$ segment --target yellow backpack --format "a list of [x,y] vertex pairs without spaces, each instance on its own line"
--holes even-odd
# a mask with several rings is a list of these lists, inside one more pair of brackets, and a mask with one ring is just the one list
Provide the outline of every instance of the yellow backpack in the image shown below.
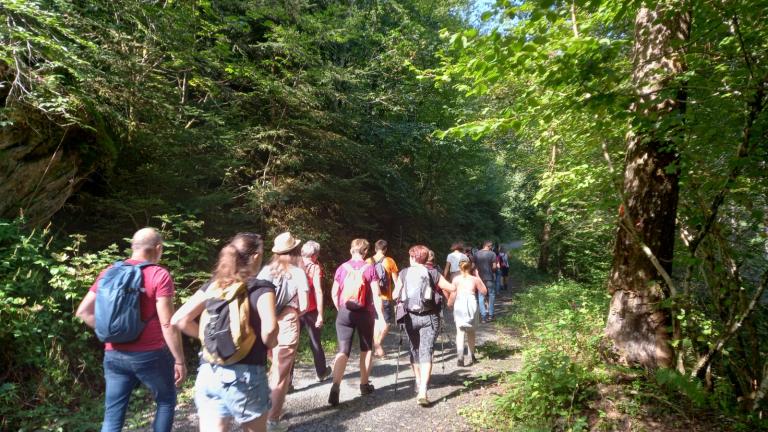
[[200,318],[199,336],[202,342],[203,354],[203,359],[210,363],[222,365],[230,365],[242,360],[251,350],[256,340],[256,334],[250,323],[251,307],[249,303],[249,291],[244,283],[238,282],[223,288],[219,286],[217,282],[213,282],[206,291],[208,298],[205,303],[205,308]]

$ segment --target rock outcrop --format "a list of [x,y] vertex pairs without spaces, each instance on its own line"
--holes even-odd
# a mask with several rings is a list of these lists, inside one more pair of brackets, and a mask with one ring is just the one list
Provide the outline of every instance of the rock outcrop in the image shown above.
[[60,126],[40,113],[29,110],[4,108],[2,113],[6,124],[0,128],[0,218],[15,218],[22,212],[29,224],[36,225],[46,222],[59,210],[82,183],[98,166],[104,138],[97,133],[78,126]]

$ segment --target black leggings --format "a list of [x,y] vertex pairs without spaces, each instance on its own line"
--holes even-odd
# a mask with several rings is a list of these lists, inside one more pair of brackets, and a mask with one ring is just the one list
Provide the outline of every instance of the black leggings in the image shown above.
[[355,330],[357,330],[360,344],[360,351],[363,352],[372,350],[375,319],[373,314],[367,309],[351,311],[344,307],[340,307],[336,320],[336,328],[338,343],[338,351],[349,356]]
[[326,372],[326,360],[321,341],[321,333],[322,329],[316,327],[315,325],[318,315],[317,309],[303,314],[299,319],[302,328],[306,328],[308,332],[310,345],[312,353],[317,376],[320,377]]
[[405,318],[404,325],[409,342],[409,351],[411,363],[431,363],[434,350],[434,346],[437,338],[441,323],[439,313],[420,315],[409,313]]

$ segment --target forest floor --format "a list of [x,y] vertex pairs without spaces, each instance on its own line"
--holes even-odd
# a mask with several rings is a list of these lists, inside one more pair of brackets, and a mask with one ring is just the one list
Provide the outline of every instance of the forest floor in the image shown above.
[[[361,396],[359,392],[359,358],[356,342],[341,385],[340,406],[330,407],[327,400],[331,384],[330,379],[318,383],[311,362],[299,364],[295,367],[294,391],[288,395],[285,403],[283,420],[290,425],[290,431],[369,431],[384,432],[409,430],[414,431],[477,431],[459,413],[459,409],[476,404],[479,398],[491,397],[501,391],[496,383],[503,372],[516,372],[521,366],[518,340],[514,329],[504,328],[493,323],[481,324],[477,334],[477,363],[468,367],[458,367],[456,362],[455,333],[452,317],[450,317],[436,343],[433,372],[428,395],[433,404],[425,408],[416,404],[414,380],[407,352],[407,340],[404,340],[399,359],[399,373],[396,381],[396,370],[398,366],[398,329],[393,328],[384,340],[385,357],[375,359],[371,381],[376,388],[373,394]],[[194,377],[189,377],[177,407],[174,431],[198,431],[197,416],[191,394]],[[497,317],[509,313],[511,293],[517,287],[511,287],[511,291],[503,291],[496,301]],[[151,420],[151,413],[145,413],[144,420]],[[130,430],[147,430],[145,425]],[[330,362],[334,353],[327,353]]]

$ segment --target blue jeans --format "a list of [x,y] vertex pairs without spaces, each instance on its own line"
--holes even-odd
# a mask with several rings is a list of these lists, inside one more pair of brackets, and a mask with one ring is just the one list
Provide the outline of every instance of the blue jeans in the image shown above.
[[176,400],[176,391],[174,383],[174,358],[166,347],[159,350],[140,352],[132,352],[111,350],[105,352],[103,364],[106,385],[105,394],[105,407],[104,420],[101,432],[118,432],[122,430],[132,390],[142,383],[150,389],[157,405],[156,413],[153,425],[154,432],[170,432],[172,427]]
[[[494,315],[494,305],[496,294],[496,290],[495,285],[493,280],[483,280],[488,292],[487,296],[483,294],[478,291],[478,299],[481,317],[484,319]],[[486,296],[488,299],[488,305],[486,308],[485,302]]]
[[503,280],[502,270],[501,269],[497,269],[495,273],[495,287],[496,293],[499,293],[502,288]]

